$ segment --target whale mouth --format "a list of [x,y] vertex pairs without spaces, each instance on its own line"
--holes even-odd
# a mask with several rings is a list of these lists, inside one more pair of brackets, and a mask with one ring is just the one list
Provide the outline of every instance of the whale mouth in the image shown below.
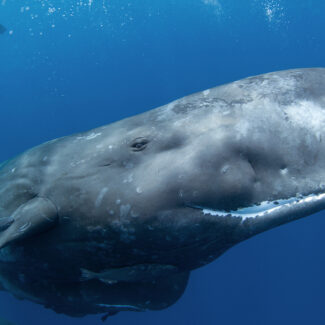
[[205,215],[209,215],[221,217],[228,217],[241,218],[243,222],[248,219],[271,216],[278,213],[285,212],[289,210],[296,211],[301,208],[302,209],[311,208],[321,202],[325,200],[325,193],[313,194],[315,193],[304,196],[301,195],[284,199],[279,199],[271,201],[264,201],[254,205],[237,209],[227,211],[223,210],[213,209],[206,207],[198,205],[189,205],[188,207],[200,210]]

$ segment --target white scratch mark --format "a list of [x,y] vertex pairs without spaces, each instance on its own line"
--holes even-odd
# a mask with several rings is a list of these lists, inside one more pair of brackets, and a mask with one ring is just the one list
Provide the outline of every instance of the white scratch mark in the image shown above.
[[93,133],[95,132],[91,133],[91,134],[87,136],[83,136],[77,137],[77,139],[82,140],[91,140],[96,138],[102,134],[103,133]]
[[98,208],[101,204],[104,197],[108,190],[107,186],[106,188],[105,186],[100,192],[95,202],[95,207]]
[[125,204],[127,205],[121,205],[120,208],[120,217],[126,217],[128,214],[131,208],[130,204]]
[[206,90],[202,92],[205,97],[209,95],[210,91],[209,89],[207,90]]

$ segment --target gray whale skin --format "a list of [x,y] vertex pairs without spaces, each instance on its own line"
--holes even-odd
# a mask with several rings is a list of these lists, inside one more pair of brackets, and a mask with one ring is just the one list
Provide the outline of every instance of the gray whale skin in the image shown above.
[[280,225],[315,213],[325,208],[325,69],[315,68],[275,72],[248,78],[188,96],[151,111],[82,133],[57,139],[38,146],[0,165],[0,288],[8,291],[20,299],[28,299],[66,315],[79,316],[94,313],[105,313],[109,316],[124,310],[157,310],[165,308],[177,301],[185,289],[190,271],[210,263],[234,245],[259,233]]

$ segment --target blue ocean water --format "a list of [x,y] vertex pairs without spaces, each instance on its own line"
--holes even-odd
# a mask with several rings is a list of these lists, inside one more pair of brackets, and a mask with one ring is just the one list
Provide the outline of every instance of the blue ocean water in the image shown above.
[[[0,38],[0,161],[5,160],[33,146],[54,138],[106,124],[153,108],[185,95],[248,76],[277,70],[302,67],[325,67],[325,2],[320,0],[297,1],[289,0],[155,0],[85,0],[0,0],[0,22],[7,30]],[[325,296],[324,213],[320,213],[259,235],[234,247],[213,263],[193,272],[186,293],[175,305],[163,311],[140,313],[122,313],[108,320],[112,324],[127,324],[135,322],[143,324],[279,324],[325,324]],[[80,319],[68,318],[26,301],[20,301],[0,292],[0,316],[18,324],[101,324],[100,316],[90,316]]]

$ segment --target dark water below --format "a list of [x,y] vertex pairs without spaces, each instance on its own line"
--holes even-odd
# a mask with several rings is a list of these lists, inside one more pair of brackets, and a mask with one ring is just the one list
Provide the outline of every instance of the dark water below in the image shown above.
[[[88,129],[145,111],[187,94],[251,75],[282,69],[325,66],[325,2],[320,0],[297,1],[291,0],[156,0],[139,0],[135,1],[115,0],[64,1],[54,0],[1,0],[0,6],[0,65],[0,161],[5,160],[32,146],[53,138]],[[121,314],[109,320],[111,324],[129,324],[134,321],[143,324],[279,324],[324,324],[325,274],[325,213],[321,213],[267,232],[237,246],[213,263],[192,273],[189,285],[182,299],[165,311]],[[25,301],[18,301],[7,294],[0,292],[0,315],[18,324],[101,324],[100,318],[92,316],[81,319],[68,318]]]

